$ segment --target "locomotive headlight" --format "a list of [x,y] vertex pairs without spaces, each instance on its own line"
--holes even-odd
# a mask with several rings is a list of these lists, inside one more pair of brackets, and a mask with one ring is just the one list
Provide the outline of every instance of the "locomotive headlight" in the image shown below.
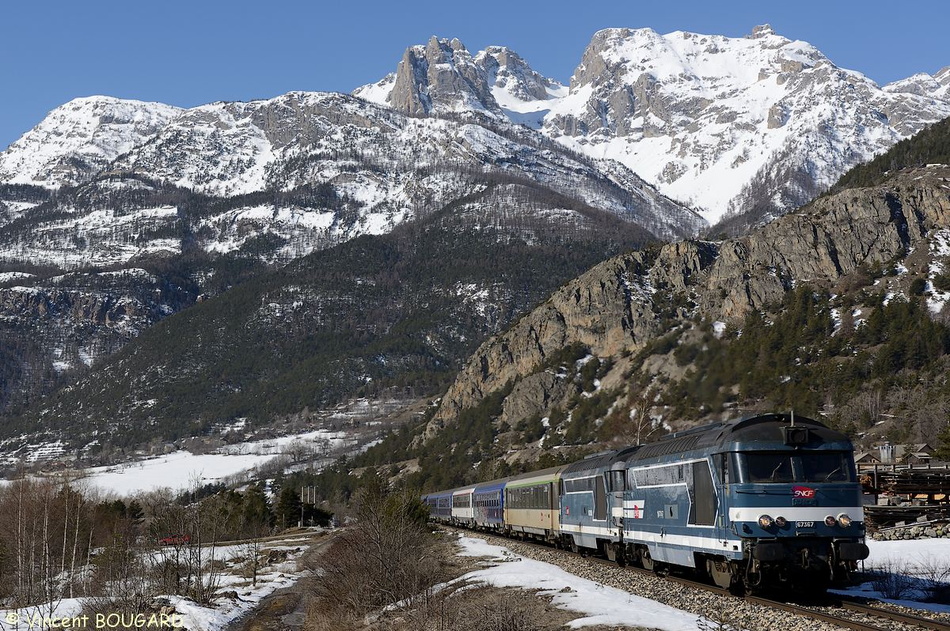
[[829,515],[825,517],[824,522],[826,526],[832,527],[836,525],[837,521],[834,516],[830,515]]
[[787,521],[783,516],[779,516],[775,518],[775,523],[778,527],[783,528],[787,525]]
[[770,515],[761,515],[758,519],[758,524],[763,528],[768,528],[772,526],[773,520]]
[[837,522],[843,527],[847,527],[851,525],[852,521],[849,515],[843,513],[838,515]]

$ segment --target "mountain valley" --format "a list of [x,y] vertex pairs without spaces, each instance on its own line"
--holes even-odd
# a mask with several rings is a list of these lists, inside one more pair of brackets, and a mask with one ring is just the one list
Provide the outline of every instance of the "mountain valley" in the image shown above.
[[[812,45],[781,37],[765,25],[745,38],[610,28],[595,34],[567,86],[542,76],[514,51],[495,46],[471,55],[460,41],[437,39],[407,49],[394,74],[349,94],[297,92],[252,102],[219,102],[189,109],[104,97],[83,97],[60,107],[0,155],[0,436],[5,453],[20,454],[42,441],[65,459],[120,459],[147,444],[215,433],[239,421],[255,428],[318,417],[323,409],[360,396],[419,402],[446,392],[426,418],[428,439],[489,400],[503,407],[492,416],[496,429],[522,427],[511,444],[524,460],[566,442],[578,446],[604,439],[611,423],[655,430],[729,410],[787,403],[729,382],[714,388],[695,383],[698,366],[714,346],[723,352],[749,317],[779,318],[792,289],[829,291],[822,314],[853,327],[877,300],[865,281],[894,284],[887,295],[920,296],[905,286],[904,258],[926,259],[913,268],[933,300],[939,299],[942,170],[937,166],[873,182],[838,183],[833,194],[792,212],[828,189],[850,168],[950,115],[950,74],[945,70],[880,87],[859,73],[839,68]],[[890,170],[950,162],[932,151],[912,159],[891,159]],[[809,400],[811,414],[846,402]],[[705,392],[708,400],[690,409],[691,392]]]

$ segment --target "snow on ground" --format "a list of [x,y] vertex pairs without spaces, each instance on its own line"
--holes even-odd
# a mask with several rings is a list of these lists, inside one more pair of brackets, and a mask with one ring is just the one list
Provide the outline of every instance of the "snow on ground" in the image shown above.
[[128,495],[163,488],[182,490],[191,487],[196,482],[200,485],[216,482],[260,466],[288,451],[295,442],[318,449],[325,445],[332,447],[345,441],[343,433],[320,430],[312,432],[267,440],[230,445],[212,453],[199,455],[183,450],[152,458],[117,465],[91,468],[83,471],[86,480],[95,486],[123,495]]
[[85,470],[87,480],[95,486],[113,491],[120,495],[127,495],[164,488],[179,490],[188,488],[196,481],[201,485],[218,481],[230,476],[263,464],[276,456],[215,454],[197,455],[187,451],[178,451],[163,456],[114,466],[98,467]]
[[868,539],[867,544],[870,550],[870,557],[862,563],[866,572],[879,572],[881,577],[846,590],[831,590],[840,593],[877,598],[881,600],[914,608],[950,614],[950,603],[927,603],[920,600],[928,598],[927,589],[935,584],[950,584],[950,539],[933,539],[894,541],[877,541]]
[[485,540],[464,536],[459,539],[463,549],[462,556],[487,557],[500,562],[491,567],[471,572],[461,577],[457,581],[475,581],[498,587],[513,587],[530,590],[540,590],[541,594],[552,597],[553,605],[584,615],[568,624],[572,628],[597,625],[623,625],[673,631],[687,631],[699,628],[696,615],[661,604],[633,594],[572,575],[554,565],[524,558],[503,547],[488,544]]
[[[0,631],[18,631],[22,629],[37,629],[54,628],[52,622],[57,620],[59,628],[70,628],[65,621],[80,615],[82,610],[82,601],[76,598],[64,599],[53,605],[48,604],[26,607],[22,609],[6,609],[0,610]],[[71,625],[76,628],[87,626],[94,629],[94,623],[90,620],[88,625],[79,624]]]
[[[218,598],[215,607],[203,607],[184,597],[170,597],[170,601],[181,615],[184,627],[196,631],[222,631],[231,627],[232,623],[249,613],[267,596],[279,589],[293,586],[304,574],[297,569],[297,560],[309,544],[305,543],[293,549],[299,548],[301,552],[289,553],[286,561],[262,569],[259,573],[257,586],[251,586],[248,580],[228,573],[222,577],[220,590],[237,592],[237,599]],[[266,549],[287,549],[287,546],[271,545],[267,544]],[[243,553],[239,550],[235,550],[235,556]],[[224,555],[215,555],[219,558],[228,558]]]
[[912,569],[928,568],[936,562],[950,569],[950,539],[929,539],[894,541],[879,541],[868,539],[867,544],[870,550],[870,557],[864,562],[867,568],[875,567],[892,567],[899,564]]
[[[220,576],[218,593],[234,591],[238,598],[219,596],[212,607],[203,606],[181,596],[158,596],[174,605],[176,613],[173,619],[163,625],[155,624],[137,624],[141,628],[185,628],[194,631],[225,631],[238,619],[248,614],[267,596],[279,589],[289,587],[305,575],[297,567],[298,560],[313,542],[313,538],[294,536],[279,541],[263,543],[265,550],[287,550],[287,559],[259,569],[256,586],[247,578],[240,576],[242,559],[249,552],[240,545],[222,546],[215,549],[214,558],[224,561],[226,568]],[[68,628],[87,629],[116,628],[108,625],[108,619],[98,620],[93,616],[82,619],[83,599],[62,599],[53,605],[47,604],[19,609],[0,610],[0,631],[21,631],[27,629]]]

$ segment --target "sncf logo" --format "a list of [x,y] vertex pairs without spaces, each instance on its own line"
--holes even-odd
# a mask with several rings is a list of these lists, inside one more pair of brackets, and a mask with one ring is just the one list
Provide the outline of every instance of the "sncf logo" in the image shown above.
[[814,498],[816,491],[812,488],[800,486],[795,486],[792,490],[794,498],[803,498],[807,499]]

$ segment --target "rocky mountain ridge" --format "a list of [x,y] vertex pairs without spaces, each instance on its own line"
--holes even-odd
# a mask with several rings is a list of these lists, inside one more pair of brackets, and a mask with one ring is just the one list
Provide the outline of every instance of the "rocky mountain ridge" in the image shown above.
[[[741,225],[749,225],[798,207],[826,189],[846,170],[950,114],[950,72],[945,68],[932,76],[922,74],[881,87],[860,73],[839,68],[811,44],[782,37],[765,24],[743,39],[678,31],[663,36],[650,29],[604,29],[594,35],[565,90],[536,78],[529,83],[545,90],[519,91],[517,98],[473,61],[487,57],[487,51],[472,55],[457,41],[431,39],[429,44],[408,49],[396,73],[379,84],[358,89],[354,94],[407,112],[422,113],[441,109],[482,111],[539,127],[546,135],[571,148],[595,157],[610,157],[628,166],[664,193],[695,207],[712,223],[743,214]],[[502,93],[517,107],[499,107]],[[528,76],[519,64],[517,76]]]
[[[432,436],[492,393],[505,392],[503,421],[512,426],[534,415],[549,416],[555,408],[568,406],[569,395],[578,396],[576,389],[560,384],[549,362],[570,347],[580,347],[599,361],[615,362],[613,371],[603,377],[603,382],[616,389],[609,401],[621,401],[635,390],[641,397],[644,382],[655,397],[672,378],[670,361],[662,359],[678,345],[650,351],[662,337],[673,334],[681,340],[697,334],[703,323],[716,323],[717,332],[740,325],[749,313],[770,313],[797,286],[848,294],[869,284],[868,269],[897,269],[875,283],[875,290],[861,298],[850,295],[847,319],[866,319],[882,306],[874,296],[887,294],[887,300],[914,300],[910,278],[921,277],[931,313],[939,314],[950,297],[950,292],[935,285],[950,261],[950,166],[935,165],[896,172],[881,186],[843,191],[820,199],[738,239],[716,242],[690,240],[666,245],[655,250],[619,255],[565,285],[508,331],[481,344],[443,398],[427,432]],[[641,353],[655,357],[639,368],[647,376],[631,377],[631,358]],[[646,415],[650,405],[634,402],[631,417]],[[664,417],[663,411],[653,411],[664,423],[688,420]]]
[[[0,312],[31,348],[48,350],[29,354],[28,365],[11,365],[11,381],[32,391],[28,376],[82,369],[154,323],[203,297],[214,296],[258,272],[368,234],[382,234],[407,221],[419,220],[456,206],[465,225],[498,228],[499,238],[546,242],[555,231],[566,244],[593,230],[607,229],[603,242],[614,240],[618,228],[602,214],[627,224],[644,239],[695,233],[703,223],[696,214],[661,196],[622,165],[575,155],[533,131],[499,120],[463,115],[455,119],[411,117],[343,94],[293,93],[265,101],[214,104],[174,113],[163,106],[90,98],[65,106],[3,155],[0,164],[13,165],[38,142],[53,142],[21,178],[34,184],[0,184],[0,282],[11,310]],[[66,309],[50,309],[38,321],[44,324],[30,333],[15,305],[32,301],[59,303],[63,287],[82,275],[120,272],[126,287],[119,289],[114,278],[101,283],[78,282],[71,291],[91,294],[87,299],[98,304],[120,304],[129,296],[152,297],[135,312],[151,314],[131,322],[89,320]],[[151,292],[137,286],[140,278],[154,278],[176,298],[167,302],[164,291]],[[61,176],[62,187],[52,192],[35,184]],[[86,166],[69,172],[58,168],[62,164]],[[86,149],[109,164],[84,158]],[[119,124],[131,130],[127,138],[113,128]],[[59,124],[61,138],[48,129]],[[158,131],[148,125],[161,120]]]
[[32,184],[54,189],[86,182],[106,168],[119,156],[146,141],[183,112],[181,108],[158,103],[151,103],[111,97],[97,96],[75,99],[53,110],[36,126],[0,153],[0,183]]
[[[225,236],[223,223],[257,224],[257,230],[243,229],[246,236],[271,232],[285,236],[296,228],[324,235],[330,244],[364,233],[379,233],[438,206],[442,201],[466,194],[467,178],[452,173],[511,172],[639,224],[664,239],[694,233],[703,222],[690,211],[661,196],[621,164],[574,155],[538,134],[501,120],[464,117],[456,119],[410,117],[342,94],[292,93],[268,100],[245,103],[217,103],[178,112],[151,134],[118,139],[109,134],[118,109],[134,106],[167,114],[165,106],[119,102],[114,99],[86,99],[63,106],[0,156],[0,175],[11,183],[71,185],[80,171],[58,180],[51,179],[55,164],[82,162],[74,132],[68,132],[69,142],[52,142],[48,126],[80,129],[102,156],[114,156],[107,166],[81,172],[83,183],[100,189],[130,178],[188,189],[202,195],[233,198],[267,191],[288,192],[303,186],[329,186],[348,208],[348,220],[341,223],[332,211],[302,216],[295,206],[281,206],[272,195],[272,218],[258,203],[214,221],[223,241],[219,250],[241,245],[238,235]],[[34,145],[43,144],[48,164],[14,172]],[[6,215],[7,221],[27,215],[28,205]],[[82,232],[84,219],[75,216],[76,232]],[[286,251],[291,258],[313,250]],[[114,141],[97,143],[100,135]]]

